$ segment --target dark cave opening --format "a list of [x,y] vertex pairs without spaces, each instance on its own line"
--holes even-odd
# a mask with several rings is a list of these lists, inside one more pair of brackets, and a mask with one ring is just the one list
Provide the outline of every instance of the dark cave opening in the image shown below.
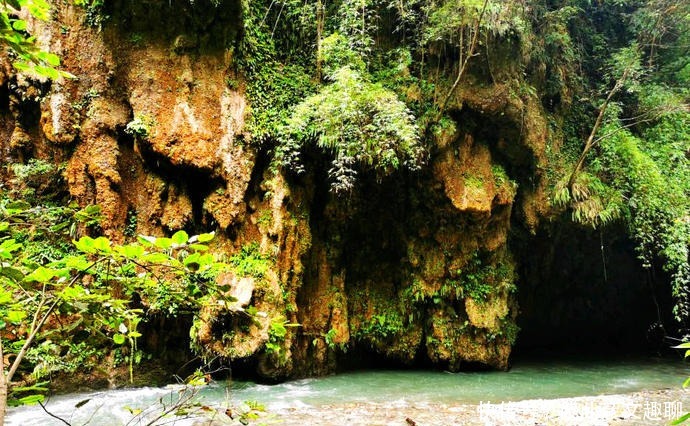
[[566,217],[539,230],[537,235],[517,243],[513,239],[513,250],[520,259],[519,306],[518,324],[521,329],[513,354],[514,358],[526,357],[586,355],[620,356],[625,355],[661,355],[668,352],[670,345],[663,335],[672,328],[670,289],[663,279],[655,279],[649,270],[643,269],[634,252],[634,243],[627,238],[622,225],[600,230],[585,229],[569,222]]
[[[564,216],[542,224],[534,234],[524,228],[521,208],[522,196],[518,190],[508,234],[508,248],[516,262],[519,333],[511,355],[512,360],[565,356],[579,356],[665,355],[670,344],[663,336],[672,328],[670,289],[664,276],[654,277],[640,266],[632,243],[621,223],[599,231],[579,226]],[[315,150],[305,153],[310,176],[291,179],[291,184],[311,188],[310,224],[314,245],[305,260],[305,283],[298,296],[299,309],[311,303],[310,295],[325,282],[319,271],[320,262],[328,261],[331,275],[342,275],[350,319],[350,332],[355,333],[373,309],[379,315],[389,304],[374,301],[382,299],[398,300],[401,291],[410,286],[417,271],[408,258],[407,245],[413,239],[441,246],[444,233],[489,231],[492,226],[505,226],[489,220],[487,229],[471,214],[459,212],[450,204],[435,176],[400,171],[382,179],[371,173],[361,173],[354,193],[338,198],[328,191],[328,158]],[[429,305],[419,309],[426,318],[421,341],[408,350],[413,356],[400,359],[382,343],[352,335],[347,352],[336,352],[332,364],[338,372],[365,369],[444,369],[444,361],[432,360],[425,344],[429,331]],[[528,147],[516,143],[510,152],[501,154],[499,133],[508,122],[501,122],[489,130],[468,122],[479,117],[479,113],[465,111],[465,122],[478,143],[488,144],[493,156],[492,164],[498,163],[528,192],[534,190],[530,177],[536,160]],[[439,279],[449,280],[453,256],[465,256],[464,249],[444,246],[445,270]],[[465,371],[483,370],[485,366],[463,361],[458,369]],[[490,217],[510,215],[508,206],[495,206]],[[358,308],[357,292],[366,292],[368,308]],[[519,131],[514,130],[509,139],[520,139]],[[314,256],[315,250],[322,250],[327,256]],[[464,309],[453,309],[461,315]]]

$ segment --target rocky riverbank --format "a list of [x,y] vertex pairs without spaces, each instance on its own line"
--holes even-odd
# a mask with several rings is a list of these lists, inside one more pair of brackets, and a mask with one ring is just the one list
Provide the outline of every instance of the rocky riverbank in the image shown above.
[[290,408],[269,415],[272,419],[267,422],[285,425],[416,425],[420,426],[439,425],[544,425],[553,426],[658,425],[667,424],[690,409],[690,391],[678,389],[646,391],[627,394],[605,395],[543,400],[538,399],[508,402],[488,401],[479,405],[468,404],[432,404],[426,403],[412,404],[400,401],[392,401],[388,403],[353,403],[315,407]]

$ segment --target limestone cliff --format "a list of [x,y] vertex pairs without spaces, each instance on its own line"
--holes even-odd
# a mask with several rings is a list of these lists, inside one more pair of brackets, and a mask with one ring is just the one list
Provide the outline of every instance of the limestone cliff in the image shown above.
[[[25,162],[32,158],[65,164],[64,177],[71,198],[81,205],[100,204],[104,217],[101,226],[104,234],[115,240],[124,240],[126,227],[134,224],[136,233],[162,235],[184,228],[194,232],[217,230],[216,253],[230,256],[252,246],[270,266],[260,277],[224,276],[240,303],[234,308],[225,306],[203,309],[192,332],[195,349],[232,361],[246,361],[263,376],[275,379],[333,372],[348,356],[370,358],[397,365],[426,363],[453,370],[479,364],[506,370],[516,333],[518,271],[520,259],[508,242],[515,224],[525,233],[536,232],[547,208],[544,173],[549,132],[544,107],[534,93],[516,94],[508,79],[481,84],[470,79],[451,99],[447,109],[455,124],[433,134],[429,162],[421,172],[398,171],[382,179],[364,171],[354,192],[341,197],[330,193],[324,153],[305,152],[305,173],[299,176],[272,166],[272,149],[254,142],[245,125],[252,105],[245,93],[245,76],[237,71],[232,44],[243,35],[240,5],[208,10],[184,2],[171,9],[166,1],[129,2],[122,0],[110,4],[111,20],[100,29],[87,24],[83,8],[56,1],[53,19],[47,24],[34,23],[44,46],[62,57],[65,69],[77,78],[44,83],[15,73],[5,60],[0,71],[0,144],[3,162]],[[261,314],[250,320],[246,313],[248,307]]]

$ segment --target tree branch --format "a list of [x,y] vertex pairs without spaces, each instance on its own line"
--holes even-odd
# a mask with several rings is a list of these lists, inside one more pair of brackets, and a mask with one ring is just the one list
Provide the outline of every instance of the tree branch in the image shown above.
[[470,59],[475,55],[475,49],[478,42],[480,32],[480,28],[489,0],[484,0],[484,2],[474,28],[474,33],[468,49],[467,56],[463,59],[461,58],[462,62],[456,78],[453,84],[441,104],[435,121],[438,122],[445,111],[447,105],[455,91],[465,71]]
[[627,66],[622,75],[616,82],[613,88],[609,92],[605,100],[599,109],[599,113],[592,129],[588,137],[583,150],[571,174],[567,185],[568,189],[572,194],[572,189],[578,174],[583,167],[587,154],[600,139],[595,141],[595,136],[602,124],[604,116],[612,98],[624,85],[632,69],[634,61]]

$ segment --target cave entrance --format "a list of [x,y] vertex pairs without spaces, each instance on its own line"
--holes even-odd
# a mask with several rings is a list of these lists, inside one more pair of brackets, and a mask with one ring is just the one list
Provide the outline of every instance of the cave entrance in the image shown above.
[[625,236],[625,230],[620,227],[602,230],[582,229],[564,218],[553,226],[541,230],[522,244],[517,244],[513,251],[520,258],[519,311],[518,321],[521,331],[513,353],[514,357],[526,357],[584,355],[660,355],[669,345],[664,342],[664,330],[662,324],[668,327],[673,323],[669,315],[672,306],[668,285],[659,285],[664,279],[655,279],[653,271],[642,268],[634,250],[634,243]]

